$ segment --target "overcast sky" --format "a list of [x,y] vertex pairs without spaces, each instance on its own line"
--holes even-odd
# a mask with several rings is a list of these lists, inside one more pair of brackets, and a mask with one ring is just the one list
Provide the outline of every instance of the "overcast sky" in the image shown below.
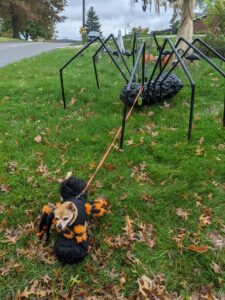
[[[155,12],[153,7],[152,12],[148,10],[144,13],[141,7],[141,3],[137,3],[132,9],[130,6],[130,0],[86,0],[86,12],[92,6],[93,6],[99,18],[102,25],[102,31],[104,36],[106,36],[113,32],[117,37],[118,30],[122,30],[123,35],[125,31],[125,24],[128,23],[127,29],[141,25],[143,27],[148,27],[152,30],[159,30],[163,29],[168,28],[172,13],[171,9],[168,9],[166,12],[162,9],[159,17]],[[79,30],[82,25],[82,0],[68,0],[68,5],[62,14],[68,18],[62,23],[58,24],[57,28],[58,34],[58,38],[80,39]]]

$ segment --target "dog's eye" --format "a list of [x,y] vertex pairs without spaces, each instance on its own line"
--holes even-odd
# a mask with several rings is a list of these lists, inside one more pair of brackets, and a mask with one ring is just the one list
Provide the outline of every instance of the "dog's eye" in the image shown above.
[[55,220],[58,221],[60,219],[57,217],[55,217]]
[[63,218],[64,221],[67,221],[69,219],[67,218]]

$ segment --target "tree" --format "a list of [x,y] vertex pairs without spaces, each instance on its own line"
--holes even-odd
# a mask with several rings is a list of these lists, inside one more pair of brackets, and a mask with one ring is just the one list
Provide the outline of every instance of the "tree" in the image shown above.
[[101,29],[101,23],[99,22],[99,18],[95,11],[93,7],[90,7],[90,8],[87,13],[87,20],[85,26],[87,33],[87,34],[92,31],[96,31],[100,33],[101,34],[102,34]]
[[[151,0],[142,0],[143,4],[142,8],[145,12],[146,11],[148,4],[151,7],[154,1],[155,6],[155,10],[159,13],[160,6],[164,6],[165,8],[169,5],[173,5],[175,16],[179,10],[181,15],[181,19],[177,33],[177,40],[179,37],[183,37],[186,39],[190,42],[192,41],[193,35],[193,27],[194,9],[196,4],[201,5],[203,5],[208,1],[204,0]],[[131,0],[132,4],[136,2],[138,2],[138,0]],[[181,45],[181,48],[185,49],[186,47],[185,45]]]
[[131,29],[132,33],[137,33],[135,32],[139,33],[148,34],[149,32],[149,28],[147,27],[143,28],[140,26],[136,27],[134,27]]
[[58,15],[63,11],[66,4],[67,0],[41,0],[37,1],[27,0],[0,0],[0,17],[7,21],[11,21],[11,26],[13,30],[13,38],[19,38],[21,33],[27,37],[29,34],[28,29],[30,28],[30,24],[35,24],[47,29],[44,30],[52,30],[56,22],[60,22],[64,20],[64,17]]
[[215,2],[213,3],[208,3],[207,9],[206,11],[207,17],[205,21],[207,28],[209,28],[211,33],[218,35],[225,35],[225,0],[215,0]]

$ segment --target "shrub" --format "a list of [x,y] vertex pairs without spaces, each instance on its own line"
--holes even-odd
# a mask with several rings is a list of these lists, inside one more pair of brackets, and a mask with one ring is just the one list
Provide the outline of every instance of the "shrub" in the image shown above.
[[[213,48],[219,53],[223,56],[225,57],[225,37],[223,36],[217,36],[207,35],[207,36],[203,38],[203,42],[204,41]],[[199,44],[199,49],[205,54],[209,57],[214,57],[214,55],[211,51],[204,47],[200,45]]]

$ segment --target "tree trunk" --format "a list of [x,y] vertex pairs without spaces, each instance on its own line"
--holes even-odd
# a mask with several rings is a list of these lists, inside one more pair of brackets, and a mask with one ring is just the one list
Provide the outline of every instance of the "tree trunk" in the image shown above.
[[[193,36],[193,22],[194,14],[195,0],[183,0],[181,6],[182,15],[181,16],[181,21],[180,26],[177,33],[177,41],[180,37],[184,37],[188,42],[192,42]],[[181,43],[179,47],[180,48],[184,50],[188,49],[187,48],[186,44],[182,43]]]
[[15,4],[11,2],[10,5],[11,14],[12,22],[13,34],[13,38],[20,38],[19,31],[18,17],[16,13],[16,11]]

